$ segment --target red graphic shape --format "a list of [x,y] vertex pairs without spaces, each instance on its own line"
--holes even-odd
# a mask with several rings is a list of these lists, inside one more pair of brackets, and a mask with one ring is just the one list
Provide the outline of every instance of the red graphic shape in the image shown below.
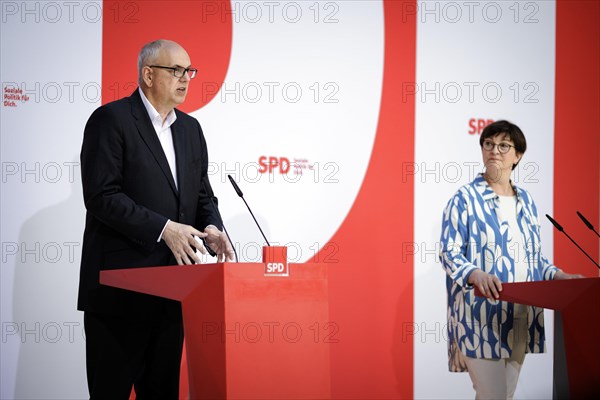
[[331,361],[332,397],[340,399],[413,398],[413,355],[414,255],[414,174],[400,174],[401,165],[414,166],[415,95],[403,99],[403,83],[416,81],[416,1],[384,1],[385,44],[383,86],[378,125],[370,162],[362,186],[348,215],[336,233],[317,255],[307,262],[326,262],[328,258],[337,263],[329,263],[330,317],[340,328],[341,341],[331,347]]
[[105,0],[103,4],[102,85],[102,103],[104,104],[130,95],[138,85],[137,56],[142,46],[151,41],[159,39],[169,39],[177,42],[185,48],[189,55],[193,66],[198,69],[198,75],[192,82],[185,102],[178,109],[188,113],[199,109],[212,100],[220,88],[228,70],[232,44],[231,6],[229,0],[191,1],[168,1],[164,0],[142,1],[123,1]]
[[[556,4],[556,63],[554,161],[554,218],[562,224],[579,244],[594,260],[598,260],[600,254],[597,237],[579,219],[575,211],[579,211],[597,228],[600,223],[600,115],[598,111],[600,107],[600,2],[580,1],[561,1]],[[579,273],[589,277],[598,276],[598,270],[583,253],[579,252],[566,237],[554,229],[554,263],[570,273]]]

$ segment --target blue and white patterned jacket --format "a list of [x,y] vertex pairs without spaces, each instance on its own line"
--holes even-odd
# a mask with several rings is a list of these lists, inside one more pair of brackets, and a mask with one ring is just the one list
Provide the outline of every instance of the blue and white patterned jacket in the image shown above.
[[[443,216],[440,259],[446,272],[447,300],[449,370],[456,372],[467,371],[460,359],[464,355],[469,357],[498,359],[510,357],[514,340],[513,321],[514,303],[476,297],[472,286],[467,283],[471,272],[477,268],[499,277],[502,282],[514,282],[514,262],[509,251],[512,239],[508,223],[499,217],[499,198],[480,174],[474,181],[460,188],[448,203]],[[527,281],[552,280],[557,270],[540,252],[540,225],[535,204],[527,191],[513,186],[517,195],[517,222],[523,235],[526,246],[519,257],[526,257],[527,271]],[[540,353],[545,351],[545,341],[543,309],[535,307],[528,307],[528,325],[527,352]]]

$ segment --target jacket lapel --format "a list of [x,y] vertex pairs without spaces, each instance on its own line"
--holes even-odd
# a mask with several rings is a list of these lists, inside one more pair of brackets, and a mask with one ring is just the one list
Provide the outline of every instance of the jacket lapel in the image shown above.
[[185,130],[182,124],[180,124],[181,118],[179,117],[171,126],[171,130],[175,152],[176,157],[177,174],[179,193],[184,193],[185,177],[185,170],[187,159],[187,155],[185,143]]
[[[141,97],[137,89],[131,97],[132,101],[132,111],[138,131],[144,141],[158,164],[165,175],[174,193],[178,196],[178,191],[176,186],[167,160],[158,137],[147,112],[142,102]],[[179,159],[177,163],[179,171]],[[176,150],[176,159],[178,155]]]

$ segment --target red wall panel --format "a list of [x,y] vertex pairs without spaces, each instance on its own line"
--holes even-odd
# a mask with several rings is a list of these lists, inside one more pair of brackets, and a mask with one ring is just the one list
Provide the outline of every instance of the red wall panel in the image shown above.
[[[580,211],[597,229],[600,224],[600,1],[573,1],[559,0],[557,4],[555,122],[554,199],[554,217],[571,237],[579,243],[595,260],[599,259],[598,238],[579,219],[575,211]],[[598,275],[598,269],[561,233],[555,230],[554,237],[554,263],[570,273],[580,273],[590,277]]]

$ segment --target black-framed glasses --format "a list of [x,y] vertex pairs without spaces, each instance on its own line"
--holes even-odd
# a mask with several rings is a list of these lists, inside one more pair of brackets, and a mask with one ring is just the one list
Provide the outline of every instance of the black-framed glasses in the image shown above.
[[196,78],[195,77],[197,73],[197,69],[193,68],[173,67],[164,66],[156,65],[151,65],[148,67],[153,68],[158,68],[171,70],[173,73],[174,77],[178,78],[182,78],[186,72],[187,72],[190,79]]
[[516,147],[508,143],[504,142],[502,142],[497,144],[492,141],[488,140],[485,140],[482,145],[483,149],[487,151],[493,151],[493,150],[496,146],[498,147],[498,151],[502,154],[509,153],[510,149]]

